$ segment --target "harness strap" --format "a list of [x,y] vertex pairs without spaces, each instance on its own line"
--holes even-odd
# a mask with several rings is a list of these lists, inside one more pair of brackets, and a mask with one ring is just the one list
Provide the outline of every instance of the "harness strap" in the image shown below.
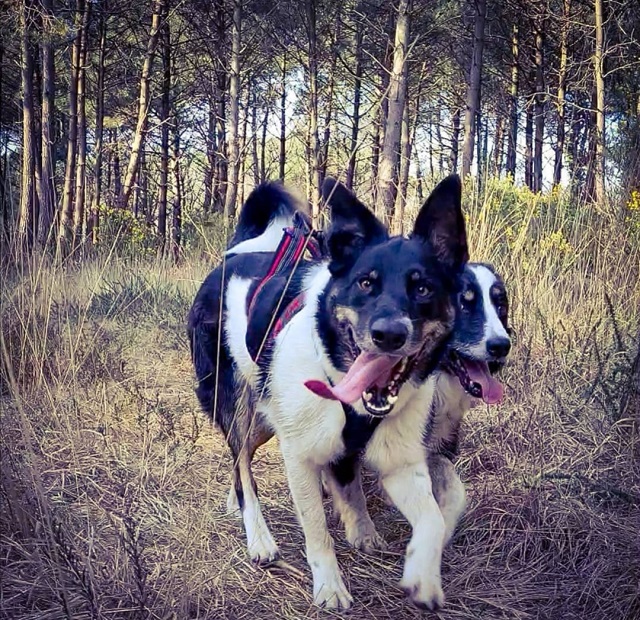
[[268,338],[275,339],[290,320],[303,308],[305,299],[305,293],[301,293],[290,302],[274,325]]
[[[253,295],[249,301],[247,314],[249,322],[255,309],[256,302],[261,292],[272,278],[286,271],[297,264],[305,250],[308,250],[313,260],[319,260],[323,257],[319,241],[320,233],[312,230],[299,213],[295,213],[292,226],[284,229],[282,238],[276,250],[272,261],[266,274],[255,289]],[[282,314],[264,336],[265,343],[276,337],[288,322],[304,306],[304,293],[300,293],[285,309]]]

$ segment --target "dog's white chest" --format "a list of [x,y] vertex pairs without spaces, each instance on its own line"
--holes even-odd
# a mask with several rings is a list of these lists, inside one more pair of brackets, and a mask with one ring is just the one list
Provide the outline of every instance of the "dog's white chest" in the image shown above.
[[382,474],[407,464],[425,459],[425,449],[422,439],[425,426],[433,401],[435,381],[431,378],[418,388],[407,387],[413,390],[407,394],[406,400],[402,399],[403,393],[395,411],[382,421],[369,441],[365,453],[365,461],[372,467]]

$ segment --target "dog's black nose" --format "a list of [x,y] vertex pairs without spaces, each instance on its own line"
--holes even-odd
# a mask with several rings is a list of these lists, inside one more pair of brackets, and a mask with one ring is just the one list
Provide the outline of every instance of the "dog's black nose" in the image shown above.
[[375,320],[371,326],[371,333],[372,339],[379,349],[386,352],[392,352],[402,347],[406,342],[408,335],[408,330],[407,325],[403,322],[386,318],[381,318]]
[[486,344],[487,351],[490,356],[497,358],[502,358],[506,356],[510,351],[511,343],[508,338],[500,337],[496,337],[488,340]]

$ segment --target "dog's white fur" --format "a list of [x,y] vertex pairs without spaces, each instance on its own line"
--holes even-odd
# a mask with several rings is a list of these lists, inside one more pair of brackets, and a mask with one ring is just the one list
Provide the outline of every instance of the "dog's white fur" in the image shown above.
[[257,377],[258,367],[248,351],[245,340],[248,327],[248,317],[246,311],[241,311],[246,307],[247,297],[252,281],[247,278],[232,276],[229,280],[225,297],[225,319],[224,324],[225,338],[231,354],[238,367],[241,374],[251,386]]
[[247,253],[264,252],[272,252],[277,248],[282,238],[283,229],[291,225],[292,220],[292,216],[288,215],[282,215],[273,219],[261,235],[246,240],[228,249],[225,253],[226,255]]
[[482,357],[486,350],[486,345],[488,340],[499,337],[509,339],[509,335],[499,318],[494,305],[491,300],[490,293],[492,286],[498,282],[498,280],[494,273],[484,265],[473,265],[471,269],[476,278],[483,297],[483,306],[486,318],[483,339],[473,346],[467,347],[465,351],[472,357]]
[[[323,262],[306,277],[306,305],[285,327],[276,338],[271,369],[270,397],[259,400],[258,407],[278,436],[292,495],[305,536],[307,559],[312,571],[314,600],[317,604],[331,608],[348,608],[353,602],[341,576],[323,508],[320,481],[323,473],[330,479],[329,463],[338,460],[344,451],[342,434],[346,415],[340,402],[321,399],[303,386],[310,379],[338,381],[343,375],[334,368],[323,347],[315,326],[315,318],[319,296],[329,282],[330,276],[327,265]],[[366,448],[363,460],[366,465],[378,472],[385,491],[412,526],[413,533],[407,549],[404,571],[401,583],[415,602],[431,608],[444,603],[440,574],[441,556],[447,530],[443,516],[434,498],[422,434],[434,398],[435,376],[417,388],[408,382],[401,388],[395,408],[377,427]],[[363,549],[379,548],[382,543],[367,512],[359,477],[353,483],[341,489],[330,482],[350,542]],[[244,380],[254,387],[256,373],[245,343],[247,319],[246,312],[247,281],[232,277],[228,291],[226,338]],[[261,514],[257,496],[245,493],[244,517],[250,555],[256,560],[275,556],[277,548]],[[359,402],[354,407],[359,414],[367,415]]]

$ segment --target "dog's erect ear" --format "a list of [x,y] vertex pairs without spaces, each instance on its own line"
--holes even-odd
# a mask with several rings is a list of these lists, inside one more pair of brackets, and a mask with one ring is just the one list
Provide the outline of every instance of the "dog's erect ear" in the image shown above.
[[359,201],[344,185],[332,178],[326,178],[323,184],[322,189],[323,200],[331,207],[331,224],[327,236],[327,242],[330,258],[329,270],[334,275],[339,275],[351,267],[366,246],[382,242],[388,239],[388,232],[384,226],[366,206]]
[[449,267],[460,270],[469,259],[465,225],[461,204],[461,195],[462,191],[460,177],[454,174],[447,177],[439,183],[430,195],[418,214],[414,227],[413,236],[423,240],[431,245],[439,259]]

